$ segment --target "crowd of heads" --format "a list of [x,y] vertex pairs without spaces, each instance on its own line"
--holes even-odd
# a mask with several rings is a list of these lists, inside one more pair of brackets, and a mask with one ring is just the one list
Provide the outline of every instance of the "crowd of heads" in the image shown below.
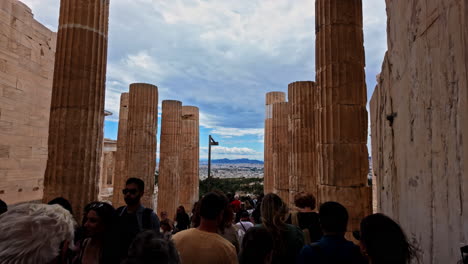
[[[182,234],[192,228],[218,234],[234,245],[236,258],[234,263],[282,263],[286,260],[290,263],[305,263],[324,248],[312,253],[326,237],[339,236],[346,241],[345,234],[348,230],[348,210],[340,203],[331,201],[320,204],[318,213],[314,212],[316,205],[315,197],[308,193],[297,193],[294,201],[296,214],[292,212],[278,195],[272,193],[255,197],[241,197],[216,191],[205,194],[200,201],[196,202],[188,215],[184,206],[179,206],[174,220],[164,212],[160,212],[159,217],[149,209],[150,220],[144,220],[146,209],[141,206],[140,200],[144,192],[144,181],[131,177],[123,190],[126,207],[116,209],[111,204],[103,202],[91,202],[85,206],[80,224],[74,220],[72,206],[66,199],[59,197],[46,204],[27,203],[8,207],[4,202],[0,200],[0,250],[0,263],[90,263],[85,260],[91,256],[93,242],[98,244],[98,263],[122,263],[126,264],[167,263],[173,264],[180,263],[184,256],[177,239],[177,233]],[[359,232],[354,233],[360,249],[360,255],[370,263],[377,264],[397,263],[406,264],[416,257],[416,250],[409,242],[402,228],[390,218],[382,214],[373,214],[362,219]],[[125,247],[119,244],[122,229],[127,230],[121,223],[128,224],[140,225],[134,228],[134,233],[125,233],[131,239]],[[311,243],[306,243],[310,228],[318,228],[320,239],[314,237]],[[297,213],[301,220],[317,218],[317,223],[311,221],[308,225],[293,223]],[[235,230],[233,238],[228,235],[230,229]]]

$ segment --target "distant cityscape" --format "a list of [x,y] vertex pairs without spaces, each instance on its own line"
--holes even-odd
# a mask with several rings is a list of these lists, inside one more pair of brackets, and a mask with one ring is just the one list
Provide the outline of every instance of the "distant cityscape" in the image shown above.
[[[212,176],[220,178],[262,178],[264,171],[264,161],[245,159],[230,160],[228,159],[222,159],[220,160],[212,160],[211,168],[211,172]],[[200,179],[206,179],[208,175],[208,162],[205,160],[201,160],[199,170]]]
[[[211,169],[211,173],[213,177],[224,178],[262,178],[264,175],[264,161],[245,159],[236,159],[232,160],[228,159],[219,159],[217,160],[212,160]],[[208,164],[207,160],[201,160],[200,162],[199,171],[200,179],[206,179],[208,175]],[[369,171],[368,175],[369,183],[371,183],[372,175],[372,161],[370,156],[369,158]]]

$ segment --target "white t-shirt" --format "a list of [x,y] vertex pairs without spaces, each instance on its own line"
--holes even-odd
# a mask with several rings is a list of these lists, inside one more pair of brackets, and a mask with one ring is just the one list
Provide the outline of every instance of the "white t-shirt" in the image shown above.
[[246,232],[249,228],[254,227],[254,224],[252,222],[248,221],[241,221],[238,223],[236,223],[236,227],[240,230],[244,230]]

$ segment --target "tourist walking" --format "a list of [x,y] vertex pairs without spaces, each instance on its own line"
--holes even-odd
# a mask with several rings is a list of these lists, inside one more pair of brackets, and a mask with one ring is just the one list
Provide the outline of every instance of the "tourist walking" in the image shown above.
[[5,264],[17,264],[15,263],[30,264],[66,263],[66,253],[69,247],[73,243],[73,236],[76,223],[70,213],[62,207],[58,205],[51,205],[26,203],[18,205],[10,206],[9,211],[0,215],[0,263]]
[[0,215],[8,211],[8,207],[6,203],[2,200],[0,198]]
[[144,184],[143,180],[136,178],[129,178],[126,182],[125,189],[122,190],[126,206],[123,206],[117,209],[118,223],[118,228],[120,248],[119,250],[124,258],[129,246],[137,234],[145,230],[153,230],[158,233],[160,232],[160,222],[158,217],[152,209],[144,207],[141,203],[141,198],[144,194]]
[[406,264],[410,263],[412,259],[416,257],[416,252],[413,246],[409,242],[402,228],[394,221],[390,218],[382,214],[374,214],[368,216],[361,221],[360,228],[360,245],[363,254],[368,257],[370,264]]
[[[218,227],[218,234],[233,244],[236,250],[236,254],[239,253],[240,247],[240,242],[236,227],[234,225],[234,213],[232,207],[233,206],[227,205],[225,209],[224,207],[223,213],[224,211],[223,216]],[[216,192],[220,195],[227,198],[222,192]]]
[[242,213],[241,212],[240,220],[237,224],[236,222],[236,227],[240,230],[244,230],[242,231],[247,232],[247,230],[255,226],[254,225],[250,220],[250,217],[247,211],[246,211]]
[[252,227],[246,232],[242,241],[241,250],[239,256],[239,264],[268,264],[272,263],[273,251],[273,238],[270,232],[269,232],[263,227]]
[[73,262],[76,264],[107,264],[119,262],[119,255],[117,250],[116,252],[116,242],[115,226],[116,220],[115,209],[110,204],[101,202],[93,202],[85,206],[83,221],[83,225],[86,238],[82,241],[78,241],[79,249],[78,255]]
[[288,210],[286,205],[278,195],[271,193],[264,196],[261,206],[262,226],[272,235],[274,243],[273,255],[273,259],[272,263],[294,263],[298,254],[304,245],[304,239],[302,231],[296,226],[285,223]]
[[190,226],[190,220],[189,216],[186,212],[184,206],[181,205],[177,208],[175,220],[177,222],[176,226],[177,232],[180,231],[188,229]]
[[200,220],[200,224],[197,228],[193,228],[179,232],[172,237],[176,247],[180,254],[181,262],[185,264],[199,263],[210,264],[224,264],[237,263],[237,257],[235,248],[232,244],[217,233],[219,227],[223,220],[224,210],[228,205],[228,201],[226,196],[219,193],[210,192],[201,199],[199,208]]
[[155,263],[162,264],[180,264],[180,259],[177,251],[175,247],[173,242],[169,239],[165,239],[161,237],[161,235],[152,230],[148,230],[138,234],[134,241],[132,243],[129,249],[128,258],[121,264],[151,264]]
[[296,207],[296,211],[291,212],[289,219],[286,222],[299,227],[303,231],[305,244],[309,244],[318,241],[322,236],[322,232],[320,226],[319,217],[318,213],[314,212],[316,204],[316,200],[314,196],[309,193],[301,192],[296,194],[294,198],[294,203]]
[[326,202],[320,206],[319,215],[323,236],[318,242],[307,245],[302,249],[298,259],[298,263],[303,264],[313,263],[320,264],[334,264],[343,263],[356,264],[367,263],[360,252],[359,247],[350,241],[345,239],[345,234],[347,229],[348,217],[348,213],[345,207],[336,202]]

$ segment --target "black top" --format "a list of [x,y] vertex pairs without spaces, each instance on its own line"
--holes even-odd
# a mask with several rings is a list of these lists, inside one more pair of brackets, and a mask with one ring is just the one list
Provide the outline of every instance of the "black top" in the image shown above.
[[[310,241],[314,242],[320,240],[322,236],[322,233],[319,220],[319,216],[318,213],[314,212],[298,212],[297,214],[299,225],[300,230],[308,229],[310,234]],[[292,224],[291,215],[290,215],[285,223]]]
[[190,226],[190,219],[187,213],[177,213],[176,219],[177,223],[176,228],[180,231],[188,229]]

